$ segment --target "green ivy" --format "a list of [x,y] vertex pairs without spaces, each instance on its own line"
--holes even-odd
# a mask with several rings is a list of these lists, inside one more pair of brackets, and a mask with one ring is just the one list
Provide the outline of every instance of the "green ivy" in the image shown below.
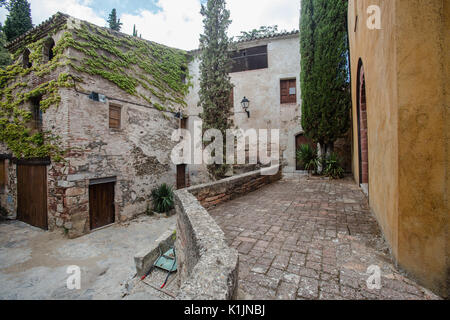
[[[82,82],[81,78],[65,72],[59,74],[58,79],[52,79],[32,88],[28,82],[30,73],[40,78],[49,76],[59,68],[66,67],[76,72],[99,76],[113,83],[119,88],[132,95],[145,99],[149,104],[162,111],[173,110],[173,104],[186,105],[184,99],[191,85],[188,73],[188,57],[186,52],[137,38],[114,32],[81,21],[80,27],[67,28],[67,24],[54,30],[53,34],[65,30],[53,49],[54,57],[51,61],[44,63],[43,51],[46,38],[36,39],[34,35],[27,38],[24,42],[30,53],[29,59],[32,64],[32,68],[23,68],[20,59],[26,47],[19,48],[13,55],[14,64],[0,70],[0,139],[13,153],[18,158],[50,157],[55,161],[60,161],[64,152],[60,144],[61,139],[50,132],[36,132],[29,127],[33,115],[22,106],[32,98],[41,95],[40,109],[44,112],[51,107],[58,107],[61,100],[60,89],[74,87],[76,82]],[[82,58],[64,55],[69,48],[82,52]],[[187,79],[186,83],[181,80]]]

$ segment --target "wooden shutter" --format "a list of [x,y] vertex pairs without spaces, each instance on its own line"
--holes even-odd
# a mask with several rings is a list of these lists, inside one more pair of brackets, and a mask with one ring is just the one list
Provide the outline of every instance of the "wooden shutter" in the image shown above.
[[114,129],[120,129],[121,121],[121,107],[117,106],[110,105],[109,108],[109,128]]
[[184,118],[180,120],[180,129],[187,129],[187,122],[188,118]]
[[296,94],[297,92],[296,79],[291,79],[289,80],[281,80],[280,83],[280,88],[281,90],[280,94],[281,100],[281,104],[288,104],[295,103],[297,102],[297,98]]

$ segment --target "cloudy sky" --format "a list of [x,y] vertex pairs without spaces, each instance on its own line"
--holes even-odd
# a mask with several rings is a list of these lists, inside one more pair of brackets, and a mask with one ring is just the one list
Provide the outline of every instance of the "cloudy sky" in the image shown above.
[[[134,23],[143,38],[186,50],[198,48],[199,35],[202,31],[202,18],[200,14],[200,5],[207,0],[33,0],[29,1],[31,5],[33,24],[37,25],[59,11],[96,24],[104,27],[109,14],[113,8],[117,9],[119,17],[123,23],[122,31],[131,35]],[[300,0],[227,0],[227,6],[231,13],[232,24],[229,30],[229,36],[237,35],[243,30],[249,30],[264,25],[278,25],[280,29],[292,30],[298,28]],[[6,19],[7,10],[0,8],[0,23]]]

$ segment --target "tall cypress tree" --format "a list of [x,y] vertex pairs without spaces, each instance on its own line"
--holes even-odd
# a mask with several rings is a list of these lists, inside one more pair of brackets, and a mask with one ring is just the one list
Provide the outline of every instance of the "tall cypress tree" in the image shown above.
[[11,56],[8,51],[4,46],[6,43],[6,38],[4,34],[2,26],[0,22],[0,68],[3,68],[8,65],[12,62],[11,57]]
[[110,29],[117,31],[120,31],[123,24],[123,23],[120,22],[120,19],[117,19],[117,13],[115,7],[110,14],[107,22],[108,22]]
[[[232,88],[229,74],[231,63],[229,52],[230,41],[227,35],[228,28],[231,23],[230,17],[230,13],[226,8],[226,4],[224,0],[208,0],[207,5],[202,5],[201,12],[203,18],[204,32],[200,37],[201,60],[200,69],[200,89],[199,93],[200,99],[199,105],[202,106],[203,110],[201,117],[203,121],[203,130],[205,131],[212,128],[220,130],[225,138],[226,130],[230,128],[229,118],[231,114],[232,105],[230,99]],[[228,166],[224,164],[208,165],[208,172],[217,179],[225,176]]]
[[302,126],[308,136],[320,144],[323,152],[332,151],[335,141],[346,133],[350,126],[350,110],[351,104],[348,62],[347,15],[348,2],[340,0],[302,0],[300,27],[302,108]]
[[16,38],[25,33],[29,30],[33,28],[30,5],[27,0],[11,0],[8,5],[7,8],[9,11],[3,30],[5,34],[8,41],[10,41]]

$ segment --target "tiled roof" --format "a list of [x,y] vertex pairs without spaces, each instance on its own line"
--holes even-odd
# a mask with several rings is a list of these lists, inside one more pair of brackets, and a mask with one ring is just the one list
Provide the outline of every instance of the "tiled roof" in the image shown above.
[[288,32],[288,31],[277,33],[272,35],[264,36],[255,36],[249,39],[245,39],[233,42],[236,43],[241,43],[258,40],[269,39],[273,39],[287,36],[292,35],[298,34],[299,32],[299,30],[295,30]]
[[34,40],[40,39],[42,37],[47,35],[50,29],[57,26],[64,24],[69,16],[65,14],[59,12],[54,15],[48,19],[37,26],[31,29],[24,34],[14,39],[5,45],[5,46],[9,51],[13,51],[17,49],[20,45],[23,40],[32,35],[34,35]]

